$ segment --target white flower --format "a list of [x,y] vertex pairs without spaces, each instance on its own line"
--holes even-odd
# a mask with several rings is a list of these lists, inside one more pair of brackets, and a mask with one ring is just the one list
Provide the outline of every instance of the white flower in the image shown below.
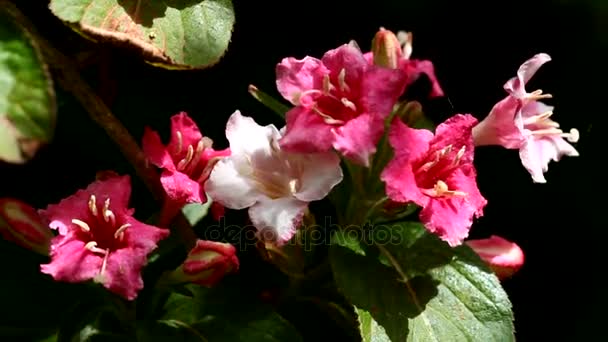
[[231,155],[220,160],[215,166],[206,185],[206,190],[213,199],[228,208],[235,209],[249,208],[250,219],[259,232],[261,239],[281,244],[290,239],[301,222],[304,212],[309,202],[323,199],[343,178],[339,157],[334,152],[314,153],[309,154],[299,153],[289,153],[280,149],[278,142],[282,135],[274,125],[260,126],[251,117],[244,117],[238,110],[229,117],[226,129],[226,136],[230,144]]

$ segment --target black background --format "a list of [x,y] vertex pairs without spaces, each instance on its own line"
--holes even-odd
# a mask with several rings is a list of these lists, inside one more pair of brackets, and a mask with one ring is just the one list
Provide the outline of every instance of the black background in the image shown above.
[[[216,67],[199,71],[169,71],[152,67],[127,51],[90,45],[51,16],[42,0],[20,5],[35,22],[42,33],[69,54],[93,47],[98,60],[82,70],[138,141],[146,124],[166,134],[170,115],[186,110],[218,146],[225,147],[223,132],[226,118],[236,109],[255,117],[258,123],[282,125],[277,118],[248,95],[246,86],[251,83],[275,95],[274,66],[283,57],[320,56],[326,51],[354,38],[365,51],[378,27],[414,31],[414,58],[433,60],[440,83],[448,98],[428,104],[429,114],[439,120],[455,113],[470,113],[481,119],[505,95],[502,86],[516,71],[521,63],[536,53],[546,52],[554,59],[542,67],[528,86],[529,90],[540,88],[554,95],[555,118],[564,128],[577,127],[582,135],[576,147],[582,156],[551,163],[546,184],[535,184],[520,163],[517,152],[488,147],[475,150],[480,189],[489,202],[484,215],[473,227],[471,237],[485,237],[495,233],[518,243],[526,253],[526,264],[518,274],[503,283],[514,305],[517,340],[585,340],[604,335],[602,327],[606,303],[605,286],[600,277],[604,270],[605,224],[600,219],[607,190],[597,161],[604,156],[599,138],[599,117],[606,115],[602,100],[605,74],[603,66],[608,8],[605,1],[491,1],[475,3],[452,1],[378,1],[357,3],[349,1],[242,1],[235,1],[236,21],[232,42],[226,55]],[[25,166],[2,165],[0,195],[21,198],[39,208],[56,201],[89,184],[97,170],[114,169],[121,173],[133,172],[115,147],[70,98],[59,90],[59,114],[55,142],[41,151],[37,158]],[[154,208],[142,185],[136,182],[133,201],[146,211]]]

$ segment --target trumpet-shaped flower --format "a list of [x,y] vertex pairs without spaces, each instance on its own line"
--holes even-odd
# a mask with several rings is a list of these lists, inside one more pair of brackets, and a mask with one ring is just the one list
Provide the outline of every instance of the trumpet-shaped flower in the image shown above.
[[422,207],[420,218],[428,230],[436,234],[453,246],[459,245],[467,236],[473,218],[483,215],[483,209],[487,202],[479,192],[476,181],[476,171],[473,165],[473,144],[471,130],[476,121],[473,116],[458,114],[437,127],[436,134],[424,129],[412,129],[399,120],[393,121],[389,134],[389,141],[396,154],[381,174],[381,179],[385,182],[387,195],[394,201],[403,203],[412,202]]
[[171,117],[171,137],[168,145],[164,146],[158,133],[146,127],[143,138],[143,150],[150,161],[155,165],[162,168],[161,181],[167,195],[166,201],[161,216],[161,222],[166,223],[187,203],[206,203],[206,197],[204,185],[216,161],[231,153],[228,149],[217,151],[212,148],[212,140],[202,135],[196,124],[184,111]]
[[518,149],[523,166],[527,169],[536,183],[546,183],[544,173],[548,171],[548,165],[551,160],[558,162],[563,156],[578,156],[576,149],[563,139],[565,138],[570,142],[577,142],[579,138],[579,133],[576,129],[572,129],[567,133],[561,129],[559,124],[551,119],[553,108],[538,100],[552,97],[551,94],[543,94],[542,90],[538,90],[528,93],[524,86],[542,65],[551,60],[549,55],[541,53],[534,56],[520,66],[516,76],[508,81],[504,86],[509,95],[496,104],[487,117],[478,124],[473,130],[475,145],[479,146],[488,145],[500,145],[509,149]]
[[400,70],[381,67],[368,64],[360,50],[351,44],[346,44],[326,53],[321,60],[309,56],[299,60],[291,57],[283,59],[276,67],[277,87],[282,96],[296,106],[286,113],[286,132],[280,142],[281,148],[293,152],[325,152],[333,148],[348,158],[359,164],[368,166],[370,156],[375,152],[377,143],[383,132],[385,118],[391,113],[393,106],[404,90],[406,79],[405,74]]
[[148,225],[138,221],[132,217],[134,210],[128,208],[131,187],[129,175],[95,181],[86,188],[63,200],[40,211],[40,215],[48,221],[50,228],[58,230],[59,235],[51,240],[51,263],[41,265],[42,272],[51,275],[55,280],[69,282],[81,282],[89,280],[95,280],[111,291],[129,300],[136,298],[138,291],[143,288],[143,281],[140,274],[142,269],[147,262],[147,255],[156,248],[157,242],[169,235],[169,231]]
[[235,209],[249,208],[249,215],[253,225],[257,228],[261,239],[282,244],[290,239],[299,225],[309,202],[322,199],[342,180],[343,176],[338,156],[332,152],[308,153],[290,153],[280,148],[279,141],[282,136],[274,125],[260,126],[252,118],[243,116],[237,110],[229,119],[226,130],[226,135],[230,145],[231,155],[220,160],[215,166],[207,183],[207,191],[213,199],[228,208]]

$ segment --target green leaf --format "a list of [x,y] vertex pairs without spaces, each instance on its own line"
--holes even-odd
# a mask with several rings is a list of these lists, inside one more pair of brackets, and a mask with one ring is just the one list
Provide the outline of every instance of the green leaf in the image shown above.
[[384,328],[377,323],[373,318],[370,313],[362,309],[356,308],[357,313],[359,321],[359,327],[361,335],[363,342],[391,342],[387,335]]
[[277,114],[283,119],[284,119],[287,111],[289,111],[290,107],[282,103],[266,93],[260,90],[254,85],[249,85],[248,90],[251,95],[262,104]]
[[228,0],[175,0],[171,1],[141,0],[124,1],[120,0],[51,0],[50,9],[58,17],[86,36],[90,38],[120,45],[126,45],[142,54],[147,61],[155,65],[177,69],[203,68],[216,64],[224,54],[229,44],[235,19],[232,2]]
[[14,20],[5,9],[0,9],[0,159],[12,163],[23,163],[33,157],[38,149],[52,139],[55,124],[56,106],[52,80],[36,44],[27,30]]
[[192,297],[178,293],[172,293],[165,306],[165,311],[160,320],[166,324],[171,323],[187,330],[192,329],[196,330],[199,335],[210,341],[298,341],[302,340],[296,329],[270,307],[250,295],[235,283],[226,279],[212,289],[193,285],[187,287],[193,293]]
[[202,204],[198,203],[191,203],[187,204],[182,208],[182,212],[186,218],[192,228],[205,217],[208,213],[212,200],[208,195],[207,202]]
[[[368,253],[361,255],[361,251],[368,250],[360,238],[352,234],[337,233],[330,249],[330,259],[336,283],[345,296],[357,307],[363,336],[371,330],[378,336],[372,337],[380,341],[389,337],[391,341],[478,341],[514,341],[511,305],[506,294],[495,276],[471,249],[465,246],[452,249],[417,223],[401,223],[382,227],[385,231],[380,237],[375,228],[370,242],[380,250],[380,255]],[[385,329],[385,335],[373,324],[377,324]],[[371,315],[372,322],[365,315],[366,311]],[[385,237],[390,232],[390,238]]]

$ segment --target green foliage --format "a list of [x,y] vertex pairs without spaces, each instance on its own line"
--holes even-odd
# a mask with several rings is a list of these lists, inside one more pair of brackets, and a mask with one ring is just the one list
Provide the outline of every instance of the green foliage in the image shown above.
[[25,28],[11,18],[5,10],[0,8],[0,160],[16,163],[23,163],[30,159],[41,146],[49,142],[52,138],[55,124],[56,110],[55,96],[51,79],[36,43]]
[[235,19],[231,0],[197,0],[161,1],[143,0],[131,1],[109,0],[100,1],[88,0],[51,0],[50,10],[58,17],[72,26],[87,37],[105,42],[126,46],[140,53],[150,63],[169,68],[186,69],[207,67],[217,63],[228,48]]
[[[514,341],[511,305],[497,278],[469,248],[464,246],[453,249],[433,235],[429,234],[420,223],[400,223],[389,226],[379,226],[365,236],[351,232],[339,232],[335,234],[330,252],[330,258],[337,286],[357,308],[363,338],[367,341],[405,341],[468,341],[472,340],[495,341]],[[369,247],[376,247],[380,253],[365,252]]]

